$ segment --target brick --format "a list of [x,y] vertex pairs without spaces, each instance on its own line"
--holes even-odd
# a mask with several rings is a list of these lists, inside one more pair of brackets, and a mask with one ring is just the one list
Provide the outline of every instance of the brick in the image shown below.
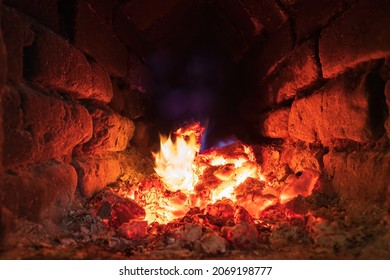
[[73,47],[66,41],[59,36],[47,30],[35,26],[35,39],[33,44],[29,50],[26,57],[26,63],[28,63],[29,68],[25,75],[32,81],[42,87],[57,90],[68,94],[75,98],[85,99],[91,97],[92,77],[92,72],[91,67],[84,55],[80,51]]
[[258,77],[262,78],[273,72],[277,65],[281,63],[286,57],[292,53],[294,46],[294,41],[292,29],[290,22],[286,21],[281,28],[268,39],[264,44],[263,48],[260,50],[258,62],[258,69],[257,73]]
[[298,5],[294,13],[296,35],[298,41],[302,41],[302,40],[319,31],[322,27],[326,26],[331,18],[336,15],[342,12],[345,8],[346,0],[320,0],[314,1],[308,0],[304,0]]
[[4,0],[4,4],[14,7],[25,14],[32,18],[36,20],[40,23],[48,27],[57,33],[60,33],[61,29],[60,17],[59,12],[59,8],[58,6],[59,0],[28,0],[30,1],[22,0]]
[[99,64],[95,62],[91,62],[90,65],[91,65],[92,75],[92,85],[91,94],[90,98],[106,103],[110,102],[113,96],[113,90],[111,82],[110,76],[106,70]]
[[331,151],[330,153],[324,156],[324,173],[328,178],[330,184],[342,200],[361,202],[383,203],[385,199],[385,195],[390,184],[390,177],[387,175],[390,174],[390,153],[378,151],[342,152]]
[[387,120],[385,122],[385,128],[387,132],[387,137],[390,139],[390,105],[390,81],[387,81],[385,88],[385,94],[386,102],[388,109],[388,113]]
[[[110,74],[120,77],[124,77],[127,72],[127,50],[124,44],[119,39],[114,36],[111,28],[103,23],[100,19],[91,9],[85,0],[77,0],[74,36],[74,42],[76,47],[91,56],[108,70]],[[99,37],[95,35],[99,33]]]
[[149,48],[145,43],[138,32],[136,27],[130,20],[126,15],[124,11],[118,6],[115,11],[115,16],[113,20],[113,28],[115,35],[135,53],[140,56],[147,56]]
[[2,26],[3,32],[4,42],[6,46],[8,71],[7,72],[7,78],[14,82],[20,82],[23,77],[23,48],[32,44],[34,36],[26,19],[24,16],[12,9],[7,8],[3,6],[1,10],[2,10]]
[[144,153],[148,152],[150,154],[151,151],[153,146],[157,143],[158,135],[157,131],[149,124],[145,122],[141,121],[137,121],[136,123],[135,121],[135,128],[134,135],[131,141],[134,145]]
[[159,20],[164,17],[168,15],[175,6],[181,4],[179,3],[184,1],[176,0],[158,1],[150,0],[136,0],[132,1],[127,1],[122,5],[122,9],[124,10],[127,15],[137,27],[139,30],[144,31],[150,27]]
[[290,108],[283,108],[279,109],[260,115],[260,132],[262,136],[273,138],[289,138],[288,129],[288,123],[290,111]]
[[372,113],[373,110],[371,104],[374,100],[369,97],[377,95],[370,86],[375,80],[372,76],[365,74],[357,74],[351,73],[349,76],[345,75],[329,82],[314,94],[294,101],[291,109],[289,121],[289,134],[293,137],[310,143],[320,141],[325,144],[329,144],[336,139],[347,139],[359,142],[364,142],[373,139],[377,136],[376,128],[373,124]]
[[56,163],[52,162],[39,165],[23,170],[13,170],[2,175],[3,191],[1,199],[2,204],[9,209],[15,214],[20,217],[29,219],[37,222],[50,220],[54,222],[59,222],[63,216],[67,215],[67,210],[73,201],[77,183],[77,175],[75,169],[69,164]]
[[296,173],[300,171],[304,171],[306,169],[311,169],[317,171],[321,173],[323,168],[323,164],[322,160],[323,154],[323,150],[316,148],[311,148],[301,144],[297,143],[286,143],[283,147],[281,154],[281,162],[286,163],[293,172]]
[[255,155],[257,161],[261,167],[262,173],[265,177],[271,180],[281,180],[285,178],[291,172],[289,169],[287,164],[281,162],[281,153],[279,147],[270,145],[259,145],[257,146],[253,146]]
[[92,132],[92,121],[87,109],[80,105],[71,103],[41,94],[24,86],[17,88],[7,87],[4,95],[3,106],[4,118],[3,120],[6,133],[4,141],[4,156],[3,161],[4,167],[10,168],[14,166],[23,165],[30,163],[44,162],[52,158],[59,158],[66,155],[70,155],[74,147],[87,141],[91,138]]
[[121,174],[121,167],[119,161],[115,155],[106,155],[102,156],[90,155],[91,156],[80,157],[73,159],[72,164],[76,169],[78,176],[78,190],[86,197],[90,197],[97,192],[102,189],[109,184],[115,182]]
[[[6,49],[3,38],[2,29],[1,27],[0,30],[0,159],[4,158],[3,157],[3,142],[4,138],[3,123],[3,89],[5,84],[7,72],[7,62]],[[0,174],[3,172],[2,161],[1,159],[0,162]],[[2,14],[0,11],[0,23]],[[0,246],[2,238],[0,235]],[[1,208],[0,206],[0,210],[1,212]]]
[[212,29],[213,34],[219,42],[224,42],[220,47],[229,55],[231,60],[238,63],[242,58],[249,47],[249,42],[239,30],[231,23],[230,19],[226,16],[219,10],[215,10],[213,14],[214,22]]
[[287,15],[279,5],[276,1],[272,0],[259,1],[253,0],[240,0],[246,8],[247,8],[248,12],[251,16],[251,20],[257,24],[255,25],[261,25],[265,27],[263,28],[269,32],[274,32],[278,30],[286,21],[288,17]]
[[112,25],[113,15],[114,9],[117,4],[117,0],[87,0],[92,11],[99,17],[100,17],[107,26],[111,26]]
[[320,77],[320,72],[321,70],[316,58],[314,42],[312,41],[308,41],[296,49],[293,54],[287,65],[277,72],[274,79],[269,84],[267,88],[268,99],[267,103],[270,105],[274,105],[279,103],[296,97],[297,92],[314,84]]
[[107,151],[108,152],[114,152],[121,151],[125,150],[129,142],[133,135],[134,129],[135,127],[133,121],[127,118],[121,116],[110,111],[94,108],[89,108],[89,111],[92,117],[93,121],[93,135],[90,141],[83,146],[83,151],[91,153],[95,153]]
[[125,112],[125,92],[123,89],[124,86],[121,80],[117,79],[112,79],[111,82],[112,84],[113,96],[109,104],[109,107],[114,111],[119,114],[123,115]]
[[[249,7],[243,3],[233,0],[217,0],[216,3],[218,6],[217,8],[222,10],[226,17],[230,19],[234,25],[239,30],[244,34],[247,39],[253,38],[260,34],[263,29],[263,25],[259,19],[253,15],[257,12],[252,10],[253,6]],[[253,5],[255,3],[249,3]]]
[[362,0],[347,11],[342,16],[335,20],[333,24],[321,32],[319,44],[319,53],[324,77],[329,78],[337,75],[343,72],[347,69],[355,66],[362,62],[374,59],[385,57],[390,55],[390,38],[387,26],[390,26],[390,3],[385,0],[372,1],[368,0]]
[[126,77],[126,81],[128,81],[132,89],[135,89],[140,92],[146,92],[150,87],[152,73],[151,72],[141,60],[135,55],[129,52],[128,57],[128,71]]

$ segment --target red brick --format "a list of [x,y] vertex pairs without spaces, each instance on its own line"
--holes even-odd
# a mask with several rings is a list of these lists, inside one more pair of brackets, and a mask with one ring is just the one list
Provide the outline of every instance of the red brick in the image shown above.
[[[218,6],[217,8],[222,10],[222,11],[226,16],[228,18],[233,22],[234,26],[244,34],[246,38],[250,39],[260,34],[263,29],[263,25],[254,14],[256,14],[256,11],[253,11],[252,6],[249,7],[240,2],[235,0],[217,0],[216,2]],[[253,5],[255,3],[248,3]]]
[[[4,138],[3,123],[3,89],[5,84],[7,72],[7,63],[6,48],[3,39],[2,28],[0,28],[0,159],[4,158],[3,157],[3,142]],[[0,173],[4,172],[3,171],[2,164],[2,160],[0,160]],[[2,14],[0,11],[0,23]],[[0,243],[1,245],[1,240],[2,238],[0,235]],[[1,207],[0,210],[1,212]]]
[[102,19],[107,26],[111,26],[112,24],[112,20],[114,9],[114,8],[117,4],[117,0],[87,0],[92,11]]
[[22,0],[4,0],[4,4],[14,7],[30,17],[36,19],[39,23],[48,27],[55,32],[60,33],[61,29],[59,10],[58,6],[59,0],[28,0],[30,1]]
[[113,28],[115,35],[135,53],[140,56],[146,56],[148,52],[148,47],[140,36],[139,32],[138,32],[136,27],[125,14],[123,10],[119,6],[115,12],[115,16],[113,20]]
[[314,84],[320,77],[320,67],[317,62],[315,55],[314,41],[308,41],[296,49],[293,54],[287,65],[277,72],[273,81],[269,83],[267,93],[269,95],[268,100],[269,105],[274,105],[295,97],[299,91]]
[[113,91],[110,77],[107,71],[99,64],[95,62],[91,62],[90,65],[91,65],[92,75],[92,81],[91,98],[105,103],[109,103],[111,100],[113,96]]
[[347,1],[348,0],[318,0],[314,1],[310,0],[304,0],[298,5],[293,15],[295,20],[295,27],[297,39],[299,42],[306,38],[318,31],[327,24],[332,17],[342,12]]
[[152,148],[158,141],[157,142],[158,136],[157,131],[149,124],[145,122],[141,121],[137,121],[135,124],[135,128],[134,135],[131,141],[135,146],[143,152],[147,152],[150,154]]
[[288,122],[289,118],[290,108],[284,108],[269,112],[261,115],[260,118],[260,132],[262,136],[273,138],[289,138],[288,129]]
[[52,158],[59,158],[66,155],[70,155],[74,147],[87,141],[91,138],[92,132],[92,122],[91,117],[88,112],[83,106],[62,101],[62,100],[40,94],[40,93],[24,86],[19,88],[7,88],[4,94],[3,106],[4,116],[3,120],[6,133],[4,141],[4,155],[3,162],[4,166],[9,168],[15,166],[31,163],[43,162]]
[[76,10],[74,42],[76,47],[91,56],[108,70],[110,74],[120,77],[124,77],[127,72],[127,50],[124,44],[114,36],[111,28],[103,23],[100,19],[91,9],[85,0],[78,0]]
[[240,0],[245,5],[248,10],[248,12],[251,16],[251,20],[256,23],[262,25],[266,30],[270,32],[274,32],[279,29],[282,25],[286,21],[288,17],[286,14],[278,4],[277,1],[271,0],[260,1],[252,0]]
[[336,139],[347,139],[359,142],[364,142],[374,138],[376,133],[370,122],[370,95],[373,94],[368,86],[371,82],[368,74],[351,74],[348,76],[345,75],[331,81],[313,95],[299,99],[294,101],[292,105],[289,122],[289,135],[302,141],[312,142],[320,141],[326,145]]
[[388,138],[390,139],[390,81],[387,81],[385,88],[385,93],[386,101],[388,109],[388,113],[387,120],[385,122],[385,130],[386,128]]
[[91,67],[84,55],[80,51],[73,47],[66,41],[59,36],[47,30],[35,27],[35,39],[26,59],[30,66],[26,74],[29,79],[42,87],[46,88],[55,89],[71,95],[76,98],[84,99],[91,97],[92,77]]
[[294,46],[294,41],[293,34],[290,22],[287,21],[277,32],[273,34],[271,38],[264,42],[264,46],[260,51],[258,62],[258,68],[257,74],[260,79],[263,78],[272,72],[273,72],[277,65],[283,61],[286,57],[292,53]]
[[122,151],[126,149],[129,141],[132,138],[135,127],[133,121],[127,118],[121,116],[110,111],[93,108],[89,108],[89,111],[92,116],[93,122],[93,135],[90,141],[84,145],[83,150],[90,153],[95,153],[107,151],[112,152]]
[[123,115],[125,112],[125,93],[123,89],[123,82],[117,79],[112,79],[111,83],[112,81],[113,96],[109,104],[109,107],[114,111],[119,114]]
[[121,174],[121,167],[119,161],[115,155],[106,155],[102,156],[90,155],[91,156],[80,157],[73,159],[72,165],[75,167],[78,174],[78,188],[83,196],[90,197],[97,192],[109,184],[115,182]]
[[390,152],[373,151],[349,152],[338,152],[332,151],[324,157],[324,173],[327,177],[331,185],[342,200],[370,203],[370,202],[379,203],[383,203],[386,198],[387,189],[390,184],[390,156]]
[[323,75],[327,78],[335,76],[343,72],[348,68],[353,67],[362,62],[374,59],[385,57],[390,55],[390,35],[388,27],[390,24],[390,2],[386,0],[370,1],[372,0],[362,0],[347,11],[342,16],[335,20],[333,24],[321,32],[319,44],[319,53],[322,66]]
[[12,81],[16,82],[20,82],[23,77],[23,48],[26,46],[31,45],[34,35],[30,28],[29,24],[24,16],[12,9],[7,8],[3,6],[2,9],[2,24],[4,40],[6,47],[7,54],[8,58],[8,67],[7,78]]
[[311,148],[301,144],[297,143],[285,143],[283,147],[281,154],[281,162],[287,164],[291,170],[295,173],[302,171],[306,169],[311,169],[317,171],[321,173],[322,171],[323,165],[322,161],[323,151],[322,149],[315,148]]
[[127,1],[123,4],[122,8],[139,30],[144,31],[153,25],[157,21],[162,18],[168,15],[174,7],[185,1],[175,0],[160,1],[148,0],[135,0],[133,1]]
[[223,42],[221,48],[230,56],[231,60],[237,63],[240,61],[244,54],[249,48],[249,42],[237,28],[231,23],[230,19],[226,16],[219,10],[215,10],[213,15],[214,21],[213,30],[213,34],[219,42]]
[[11,210],[15,214],[20,217],[26,218],[35,221],[48,221],[59,222],[61,217],[65,216],[69,207],[73,201],[75,191],[77,184],[77,175],[75,170],[71,165],[58,163],[47,163],[23,170],[15,170],[3,174],[2,179],[3,186],[1,200],[2,204]]
[[140,92],[145,92],[150,88],[151,78],[152,73],[139,58],[135,55],[131,53],[129,53],[128,58],[128,71],[126,77],[126,79],[129,83],[132,89],[136,89]]

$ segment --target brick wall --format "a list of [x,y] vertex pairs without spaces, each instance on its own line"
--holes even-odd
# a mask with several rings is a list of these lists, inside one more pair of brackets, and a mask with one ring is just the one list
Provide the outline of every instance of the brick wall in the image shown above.
[[390,185],[390,143],[389,91],[390,23],[390,2],[384,0],[372,1],[368,0],[352,1],[343,0],[327,1],[301,1],[281,1],[281,9],[286,18],[280,27],[267,33],[260,46],[255,46],[248,56],[251,63],[247,64],[249,83],[253,84],[255,95],[250,97],[245,106],[251,112],[258,133],[267,144],[261,146],[260,153],[264,171],[270,175],[276,168],[281,179],[288,174],[307,168],[317,169],[322,172],[326,186],[334,190],[341,200],[383,204]]
[[[8,0],[0,2],[1,14],[0,43],[0,92],[1,96],[0,111],[2,117],[0,140],[2,144],[0,168],[2,185],[0,191],[1,205],[6,207],[15,215],[35,220],[49,219],[54,221],[65,213],[77,194],[88,197],[122,175],[124,167],[121,160],[140,123],[141,131],[145,131],[145,122],[141,121],[144,111],[148,71],[139,52],[134,52],[144,43],[136,37],[127,34],[137,33],[128,25],[115,23],[123,19],[116,1],[105,0],[101,1],[89,0],[64,1],[56,0],[32,1]],[[145,140],[141,134],[136,140],[142,145]]]

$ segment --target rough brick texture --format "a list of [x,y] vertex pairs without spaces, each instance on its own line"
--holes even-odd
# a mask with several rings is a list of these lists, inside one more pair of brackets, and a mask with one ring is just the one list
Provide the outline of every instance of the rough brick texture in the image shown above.
[[338,152],[332,151],[324,157],[324,170],[331,185],[341,198],[346,200],[383,203],[385,199],[385,195],[390,184],[390,177],[387,175],[390,174],[390,152],[384,152],[366,151],[349,153],[347,152]]
[[330,26],[322,31],[319,43],[319,53],[324,77],[329,78],[341,73],[350,67],[353,67],[362,62],[372,59],[382,58],[390,55],[390,36],[388,27],[390,24],[390,2],[386,0],[379,0],[375,1],[367,0],[362,0],[347,11]]
[[4,95],[3,112],[4,110],[4,128],[6,132],[4,142],[4,166],[9,167],[21,165],[28,163],[43,162],[52,158],[58,158],[70,154],[75,146],[90,140],[92,133],[92,120],[86,108],[80,105],[73,103],[69,103],[52,97],[48,97],[26,87],[21,87],[17,89],[8,87]]
[[20,82],[23,77],[23,48],[31,44],[33,40],[34,36],[27,21],[25,17],[20,14],[12,9],[7,8],[3,6],[1,10],[2,14],[2,25],[4,40],[6,47],[7,54],[8,60],[8,67],[7,78],[12,81],[16,82]]
[[283,23],[287,20],[287,16],[285,12],[281,8],[278,4],[277,1],[271,0],[255,1],[257,0],[242,0],[242,2],[248,11],[251,16],[251,20],[253,21],[255,25],[263,25],[266,30],[270,32],[274,32],[280,28]]
[[289,136],[288,131],[288,125],[290,110],[290,108],[284,108],[266,113],[260,116],[260,132],[262,136],[273,138],[286,138]]
[[92,155],[87,157],[75,158],[71,164],[75,167],[78,174],[78,188],[82,195],[89,197],[109,184],[115,182],[121,174],[121,167],[118,158],[114,155],[96,156]]
[[281,154],[281,162],[287,164],[291,170],[295,173],[302,171],[306,169],[311,169],[317,171],[321,173],[323,166],[322,160],[323,152],[320,148],[310,148],[306,146],[295,143],[286,143],[283,147]]
[[348,139],[359,142],[364,142],[373,138],[376,133],[371,125],[370,114],[369,95],[373,94],[368,87],[370,77],[364,73],[363,77],[358,75],[344,76],[330,82],[314,94],[294,101],[291,109],[289,123],[289,135],[302,141],[313,142],[320,141],[326,144],[330,143],[334,139]]
[[85,0],[77,0],[75,24],[74,37],[74,42],[76,46],[84,52],[91,56],[108,70],[110,74],[120,77],[124,77],[127,72],[127,50],[124,44],[121,43],[113,34],[113,30],[102,22],[98,15],[93,12],[88,4]]
[[390,81],[387,81],[385,88],[385,93],[386,101],[388,109],[388,113],[387,120],[385,122],[385,130],[386,128],[388,138],[390,139]]
[[305,0],[298,4],[293,14],[295,21],[295,28],[297,39],[300,41],[308,37],[314,33],[318,31],[328,23],[331,18],[341,12],[344,8],[345,2],[351,2],[351,0],[318,0],[314,1],[310,0]]
[[130,139],[132,138],[135,126],[131,120],[116,114],[110,111],[94,108],[90,108],[89,111],[92,116],[93,122],[93,135],[90,141],[84,145],[83,150],[90,153],[97,153],[107,151],[113,152],[122,151],[126,148]]
[[315,83],[320,77],[320,67],[315,56],[315,47],[313,41],[308,41],[296,49],[285,67],[282,68],[276,75],[275,79],[268,84],[266,105],[274,105],[287,100],[293,98],[297,95],[297,92]]
[[54,89],[67,93],[76,98],[89,98],[91,94],[92,80],[92,74],[91,67],[83,54],[59,36],[47,30],[36,27],[35,30],[36,34],[34,42],[28,53],[27,60],[29,65],[29,69],[26,73],[28,77],[35,83],[43,87]]
[[293,51],[294,45],[294,41],[293,34],[290,22],[286,21],[283,25],[275,34],[272,34],[272,37],[264,43],[264,46],[260,52],[258,63],[259,67],[257,74],[260,80],[263,78],[274,70],[276,66],[280,63]]
[[93,99],[101,101],[105,103],[109,103],[111,100],[113,96],[113,90],[110,77],[107,71],[99,64],[95,62],[91,62],[90,65],[91,65],[92,75],[92,82],[91,97],[93,97]]
[[58,4],[60,0],[31,0],[25,1],[27,0],[4,0],[4,4],[14,7],[30,17],[45,25],[54,31],[58,33],[61,31],[61,25]]
[[71,165],[56,163],[47,163],[25,170],[16,170],[3,174],[2,179],[3,186],[1,200],[2,204],[11,210],[15,214],[20,217],[26,218],[35,221],[52,220],[54,223],[67,213],[67,209],[73,201],[75,191],[77,184],[77,175],[75,170]]

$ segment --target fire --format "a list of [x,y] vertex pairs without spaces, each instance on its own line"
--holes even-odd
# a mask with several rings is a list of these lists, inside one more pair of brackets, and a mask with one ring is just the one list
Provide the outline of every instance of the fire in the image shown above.
[[311,171],[306,172],[289,180],[284,188],[278,191],[272,188],[271,184],[267,183],[256,160],[253,150],[250,146],[237,142],[221,148],[216,148],[200,153],[200,141],[203,129],[198,122],[190,125],[180,128],[167,137],[160,135],[160,150],[153,154],[155,161],[155,170],[159,179],[144,180],[133,195],[134,200],[145,210],[145,220],[150,223],[155,222],[166,224],[175,219],[182,217],[193,207],[205,208],[209,205],[222,202],[231,206],[244,207],[252,217],[257,218],[264,209],[279,202],[284,203],[299,195],[305,196],[310,195],[318,179],[318,174]]

